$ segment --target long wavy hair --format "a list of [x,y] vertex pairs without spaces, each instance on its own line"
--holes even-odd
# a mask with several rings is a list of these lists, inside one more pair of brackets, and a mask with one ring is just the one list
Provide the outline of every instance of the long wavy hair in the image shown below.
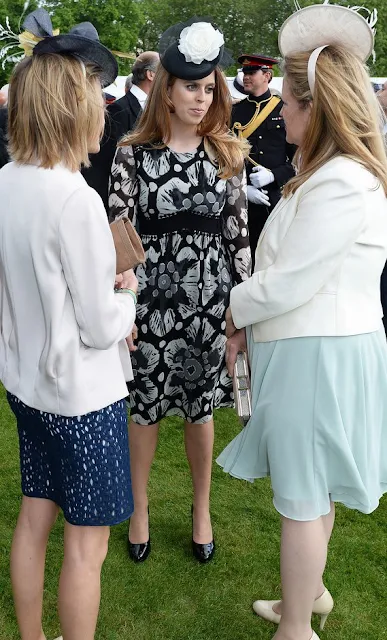
[[359,59],[342,47],[331,45],[322,50],[317,61],[314,94],[310,91],[307,73],[310,52],[297,53],[285,58],[283,70],[291,92],[298,102],[300,109],[305,109],[312,103],[311,114],[304,139],[295,156],[294,161],[298,169],[298,174],[286,184],[283,191],[285,197],[291,194],[324,164],[335,156],[342,155],[351,158],[360,163],[374,175],[387,193],[387,159],[384,141],[381,133],[382,112],[374,93],[366,67]]
[[[224,75],[220,69],[216,67],[213,101],[206,115],[198,126],[197,134],[203,137],[206,149],[212,161],[217,165],[219,177],[226,179],[241,172],[245,158],[248,154],[249,146],[245,140],[240,140],[230,132],[229,125],[231,114],[231,98]],[[166,146],[171,137],[171,114],[175,108],[168,95],[168,90],[177,79],[167,72],[160,63],[146,104],[138,124],[133,132],[126,135],[119,141],[118,146],[135,145],[151,145],[155,147],[162,148]]]

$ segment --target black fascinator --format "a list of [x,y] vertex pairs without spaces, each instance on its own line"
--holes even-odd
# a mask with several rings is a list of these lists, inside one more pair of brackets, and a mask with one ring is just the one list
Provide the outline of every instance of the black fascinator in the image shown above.
[[3,48],[0,57],[5,60],[18,61],[14,55],[5,57],[8,51],[15,47],[24,49],[25,55],[41,55],[49,53],[66,54],[77,58],[86,64],[93,64],[98,68],[102,86],[107,86],[114,81],[118,73],[118,64],[113,54],[104,46],[100,43],[98,33],[94,26],[89,22],[84,22],[72,28],[68,34],[61,34],[53,29],[50,16],[44,8],[39,8],[26,16],[23,22],[24,32],[18,35],[9,30],[7,31],[3,29],[4,33],[0,30],[0,40],[9,40]]
[[168,28],[161,37],[159,44],[160,61],[164,68],[173,76],[186,80],[198,80],[210,75],[216,66],[226,67],[232,65],[232,56],[225,50],[223,33],[219,27],[209,18],[194,17],[187,21],[178,23]]

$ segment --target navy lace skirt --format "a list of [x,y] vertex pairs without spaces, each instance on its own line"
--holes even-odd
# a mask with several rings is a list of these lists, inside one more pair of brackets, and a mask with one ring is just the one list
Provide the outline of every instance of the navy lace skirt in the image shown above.
[[88,526],[104,526],[117,524],[129,518],[133,510],[130,469],[127,423],[125,404],[122,400],[100,410],[80,416],[68,417],[43,412],[29,407],[11,394],[7,394],[9,404],[16,417],[19,436],[22,491],[25,496],[51,500],[60,506],[66,519],[70,524]]

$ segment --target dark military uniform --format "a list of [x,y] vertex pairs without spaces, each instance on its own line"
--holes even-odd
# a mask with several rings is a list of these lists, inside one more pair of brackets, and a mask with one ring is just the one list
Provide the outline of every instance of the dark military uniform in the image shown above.
[[[251,135],[248,140],[251,145],[250,157],[257,163],[272,171],[275,179],[273,183],[262,188],[267,191],[270,202],[270,207],[248,203],[250,243],[253,256],[254,254],[259,236],[269,214],[281,197],[281,189],[294,174],[294,170],[291,163],[296,147],[287,143],[284,122],[280,114],[283,102],[281,101]],[[259,97],[251,96],[234,105],[232,113],[232,128],[237,122],[244,126],[250,122],[257,110],[257,104],[261,105],[259,111],[263,110],[270,99],[271,95],[269,90]],[[248,159],[246,163],[248,177],[254,166]],[[235,133],[239,132],[234,128]]]

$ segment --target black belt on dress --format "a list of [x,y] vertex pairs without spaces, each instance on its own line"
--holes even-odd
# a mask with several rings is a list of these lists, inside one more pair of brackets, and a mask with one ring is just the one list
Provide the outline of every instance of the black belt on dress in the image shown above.
[[153,218],[150,220],[138,219],[140,235],[154,235],[158,236],[176,231],[186,230],[191,231],[200,231],[212,234],[221,234],[221,222],[220,217],[206,217],[188,212],[184,212],[163,218]]

